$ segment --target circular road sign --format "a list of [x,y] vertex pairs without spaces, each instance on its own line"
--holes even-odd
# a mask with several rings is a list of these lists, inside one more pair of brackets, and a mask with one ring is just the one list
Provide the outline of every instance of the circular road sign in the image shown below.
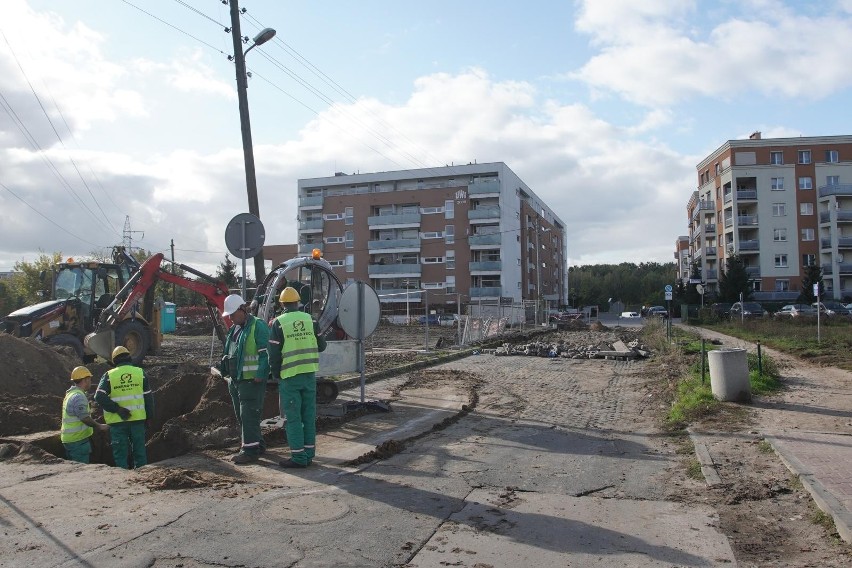
[[[338,321],[341,327],[350,337],[363,340],[371,335],[377,326],[381,312],[380,303],[377,293],[369,284],[356,282],[349,285],[344,291],[339,302]],[[363,307],[364,329],[364,336],[360,337],[358,305],[358,290],[363,287],[364,293]]]
[[233,218],[227,225],[225,233],[225,240],[227,248],[236,258],[245,259],[255,257],[262,249],[265,239],[265,229],[260,219],[254,215],[247,213],[240,213]]
[[665,288],[665,292],[671,292],[673,291],[673,287],[670,285],[666,285]]
[[703,295],[705,291],[704,288],[704,286],[700,284],[697,284],[695,288],[699,295]]

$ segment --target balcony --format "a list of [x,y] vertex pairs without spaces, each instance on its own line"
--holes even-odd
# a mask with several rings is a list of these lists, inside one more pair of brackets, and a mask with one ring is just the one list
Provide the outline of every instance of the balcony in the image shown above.
[[468,244],[471,246],[480,246],[485,245],[492,246],[497,245],[498,247],[501,243],[501,236],[498,232],[494,234],[473,235],[468,238]]
[[476,209],[472,209],[468,211],[468,220],[487,219],[499,219],[501,214],[500,207],[481,207]]
[[733,219],[732,217],[728,217],[724,219],[724,226],[727,228],[732,226],[733,224]]
[[313,196],[301,197],[299,200],[299,209],[316,208],[322,208],[324,196],[320,195],[318,196]]
[[830,212],[821,212],[819,215],[819,222],[822,224],[829,223],[830,221]]
[[478,262],[469,262],[469,270],[471,273],[476,272],[498,272],[498,273],[502,271],[502,261],[480,261]]
[[725,193],[724,198],[724,203],[727,203],[725,204],[732,202],[733,197],[733,193],[731,192],[727,192],[729,193]]
[[474,183],[468,185],[468,193],[471,197],[473,195],[494,194],[500,194],[500,183],[498,179],[492,179],[494,180],[482,181]]
[[419,277],[422,272],[421,264],[411,263],[393,263],[391,264],[370,264],[368,267],[368,274],[372,277],[388,276],[399,277]]
[[704,229],[705,233],[710,234],[715,234],[716,232],[716,227],[715,223],[710,223],[712,224],[705,224]]
[[829,264],[822,264],[821,267],[822,272],[823,276],[829,276],[833,275],[833,265]]
[[717,280],[718,278],[718,271],[714,269],[707,269],[705,272],[707,281],[708,280]]
[[750,200],[753,201],[757,200],[757,190],[737,190],[737,197],[738,201],[746,201]]
[[704,255],[707,257],[714,257],[718,254],[715,247],[705,247],[704,251]]
[[830,249],[831,247],[831,239],[829,238],[824,238],[820,239],[820,245],[821,249]]
[[310,255],[314,249],[319,249],[321,252],[323,249],[323,243],[303,243],[298,245],[298,255]]
[[823,186],[818,188],[818,197],[821,198],[833,196],[852,196],[852,184],[840,184],[838,185],[833,185]]
[[477,298],[492,297],[496,298],[501,296],[501,287],[471,287],[469,291],[469,296],[472,298]]
[[839,264],[838,267],[838,272],[841,276],[846,275],[852,275],[852,264],[846,263],[848,264]]
[[739,227],[748,226],[758,226],[758,219],[757,215],[741,215],[737,217],[737,222]]
[[413,303],[418,303],[422,301],[422,290],[392,289],[375,289],[380,301],[386,303],[390,302]]
[[839,238],[838,239],[838,248],[843,249],[845,249],[852,248],[852,237],[841,237]]
[[[420,239],[387,239],[386,240],[370,241],[368,243],[368,248],[371,254],[372,254],[374,250],[380,250],[387,251],[391,249],[413,249],[412,252],[420,251]],[[407,250],[399,252],[409,252]]]
[[761,275],[759,266],[745,266],[745,270],[749,278],[760,278]]
[[420,227],[421,217],[419,212],[417,213],[397,214],[372,216],[368,217],[368,224],[371,229],[381,227],[386,227],[392,225],[402,227]]
[[759,240],[749,240],[745,241],[740,241],[738,245],[738,249],[740,252],[747,251],[759,251],[760,247],[760,244]]
[[848,222],[852,221],[852,211],[840,210],[836,210],[837,218],[837,222]]
[[316,219],[314,220],[304,220],[299,222],[299,231],[316,231],[321,232],[323,228],[323,219]]

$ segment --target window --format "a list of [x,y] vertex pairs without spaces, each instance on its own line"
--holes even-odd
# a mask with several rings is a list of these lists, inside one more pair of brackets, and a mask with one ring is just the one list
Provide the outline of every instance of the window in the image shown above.
[[803,254],[802,257],[802,265],[805,266],[814,266],[815,264],[815,254]]
[[779,151],[770,151],[770,164],[775,165],[783,165],[783,152]]
[[421,214],[433,214],[444,213],[444,209],[441,207],[424,207],[420,209]]
[[774,258],[775,268],[787,268],[787,254],[776,254]]
[[342,260],[328,260],[329,264],[333,267],[339,267],[344,265],[344,261]]
[[444,234],[446,243],[449,244],[454,244],[454,225],[446,225]]
[[326,244],[332,244],[341,243],[344,241],[343,237],[328,237],[324,240]]
[[784,292],[789,291],[789,287],[790,283],[788,279],[776,279],[775,284],[775,291]]
[[445,265],[446,269],[455,269],[455,254],[454,250],[447,250],[445,257]]
[[800,177],[798,180],[798,186],[800,190],[813,190],[813,181],[811,177]]
[[830,175],[832,176],[826,176],[826,185],[831,186],[835,186],[840,185],[839,176],[835,175]]
[[336,213],[331,213],[333,214],[326,214],[323,216],[324,220],[329,221],[338,220],[342,220],[344,215]]
[[442,257],[424,257],[422,261],[424,265],[425,264],[433,264],[444,263],[444,258]]
[[777,228],[773,230],[773,238],[774,242],[787,242],[787,228]]
[[354,208],[352,207],[347,207],[346,206],[344,216],[346,226],[347,225],[353,225],[354,219]]
[[835,163],[839,162],[839,156],[837,150],[825,150],[825,161],[829,163]]
[[772,177],[771,180],[771,191],[779,191],[784,190],[784,177]]
[[455,293],[455,286],[456,284],[454,275],[447,275],[445,282],[445,289],[447,293]]
[[345,248],[354,248],[354,235],[353,231],[345,231],[345,232],[344,236]]
[[804,216],[808,215],[812,215],[814,214],[813,203],[801,203],[800,206],[800,214]]
[[715,163],[715,167],[714,172],[715,172],[715,176],[717,176],[719,175],[721,171],[720,165],[717,161],[717,163]]
[[786,216],[786,203],[772,203],[772,215],[775,217],[781,217]]
[[420,234],[420,238],[423,239],[436,239],[443,238],[443,233],[438,231],[433,231],[431,232],[424,232]]
[[811,150],[798,150],[798,164],[810,164],[812,160],[811,159]]
[[801,241],[815,241],[815,232],[813,228],[802,228],[801,231]]
[[345,258],[345,268],[346,272],[354,272],[354,255],[352,254],[347,254]]
[[454,219],[454,200],[446,200],[444,208],[445,215],[445,219]]

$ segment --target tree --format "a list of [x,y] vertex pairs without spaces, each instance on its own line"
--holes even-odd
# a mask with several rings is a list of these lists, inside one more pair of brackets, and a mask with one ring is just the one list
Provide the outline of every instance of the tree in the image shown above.
[[216,277],[227,285],[229,289],[239,288],[240,284],[240,278],[237,273],[237,267],[226,252],[224,261],[217,267]]
[[37,303],[47,298],[39,292],[45,291],[49,294],[52,283],[51,278],[55,265],[62,261],[62,252],[55,252],[49,255],[42,252],[35,261],[29,262],[22,260],[14,264],[13,270],[18,273],[9,278],[8,285],[11,295],[18,299],[21,305],[27,305]]
[[823,298],[825,294],[823,279],[822,268],[816,264],[812,264],[805,267],[802,283],[802,289],[797,301],[804,304],[810,304],[816,301],[813,291],[814,284],[819,284],[819,296]]
[[726,258],[725,268],[722,273],[719,283],[719,301],[734,303],[740,301],[740,294],[744,300],[751,299],[753,290],[745,264],[739,254],[731,254]]

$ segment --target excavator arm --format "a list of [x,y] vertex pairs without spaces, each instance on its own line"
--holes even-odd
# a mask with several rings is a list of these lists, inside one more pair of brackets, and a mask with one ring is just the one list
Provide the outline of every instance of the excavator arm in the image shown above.
[[139,300],[160,281],[174,284],[201,294],[205,299],[218,337],[224,344],[226,333],[221,314],[224,308],[224,300],[229,292],[225,284],[208,275],[182,264],[176,264],[179,268],[202,279],[194,280],[165,271],[160,267],[165,257],[161,252],[148,258],[131,277],[112,302],[101,314],[96,330],[85,338],[85,345],[98,355],[109,360],[115,343],[115,328],[127,318],[129,313],[132,317]]

